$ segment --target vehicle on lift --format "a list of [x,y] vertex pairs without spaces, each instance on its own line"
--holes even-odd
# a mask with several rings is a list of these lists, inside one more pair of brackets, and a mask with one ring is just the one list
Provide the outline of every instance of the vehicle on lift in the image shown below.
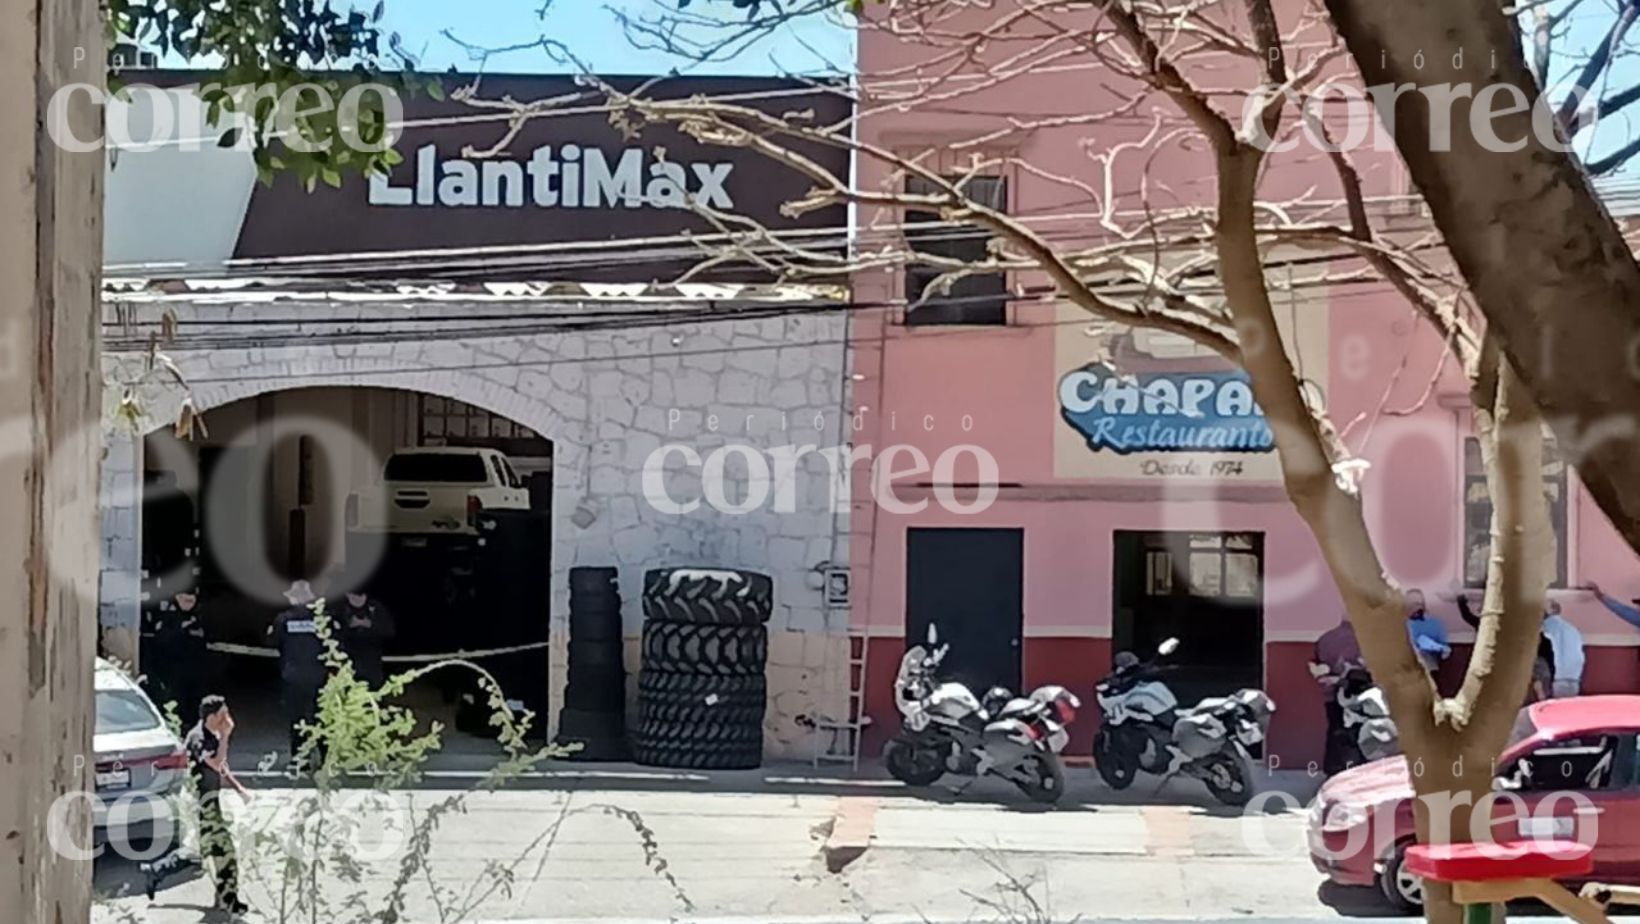
[[1118,653],[1114,672],[1096,684],[1096,697],[1104,717],[1095,739],[1093,753],[1100,776],[1116,790],[1130,786],[1140,770],[1166,778],[1181,772],[1201,780],[1218,801],[1235,806],[1246,805],[1253,793],[1256,771],[1251,749],[1264,741],[1275,705],[1268,695],[1257,689],[1242,689],[1226,697],[1208,698],[1184,710],[1160,676],[1160,659],[1178,649],[1178,639],[1170,638],[1161,643],[1156,656],[1143,662],[1130,652]]
[[471,447],[408,447],[395,451],[385,463],[381,486],[348,498],[348,523],[351,530],[396,533],[477,536],[479,514],[485,511],[530,509],[529,492],[505,455],[495,449]]
[[910,786],[929,786],[948,773],[976,778],[989,774],[1011,781],[1033,801],[1051,803],[1060,800],[1066,783],[1060,753],[1069,741],[1067,726],[1073,721],[1081,701],[1064,686],[1046,684],[1025,697],[1017,697],[1003,687],[994,687],[981,699],[961,683],[938,681],[938,670],[950,647],[938,644],[938,630],[930,625],[927,646],[914,646],[904,654],[895,686],[896,705],[902,715],[902,730],[888,743],[884,758],[891,775]]

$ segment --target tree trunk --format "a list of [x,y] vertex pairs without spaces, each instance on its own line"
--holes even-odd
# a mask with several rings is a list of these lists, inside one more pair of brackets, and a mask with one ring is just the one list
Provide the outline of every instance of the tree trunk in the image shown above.
[[[1553,150],[1534,133],[1530,111],[1492,117],[1493,135],[1506,142],[1525,141],[1519,151],[1489,150],[1471,128],[1472,98],[1452,100],[1449,117],[1422,92],[1399,93],[1391,110],[1380,113],[1488,324],[1589,492],[1632,548],[1640,552],[1640,266],[1574,156]],[[1326,0],[1326,4],[1369,86],[1469,85],[1474,93],[1498,84],[1518,87],[1530,101],[1540,93],[1523,56],[1516,22],[1496,0]],[[1450,144],[1437,151],[1432,127],[1450,130]],[[1497,97],[1491,108],[1500,110],[1509,97]]]
[[[0,536],[0,699],[0,762],[5,793],[0,818],[0,904],[7,920],[69,924],[89,919],[90,863],[52,848],[51,821],[80,846],[88,840],[90,812],[85,800],[61,800],[67,809],[52,810],[63,794],[87,788],[91,731],[91,669],[95,640],[100,373],[95,357],[102,253],[101,222],[103,154],[69,154],[43,134],[52,95],[67,83],[103,84],[105,63],[98,4],[89,0],[0,0],[0,84],[8,89],[0,100],[0,383],[0,506],[8,520]],[[95,138],[101,129],[100,114],[82,92],[65,113],[79,139]]]
[[[1484,621],[1462,691],[1452,700],[1441,699],[1409,645],[1402,600],[1382,570],[1357,495],[1335,478],[1327,445],[1315,422],[1279,334],[1253,229],[1258,155],[1243,149],[1220,156],[1217,246],[1220,276],[1255,397],[1272,427],[1288,495],[1314,535],[1340,591],[1371,670],[1388,697],[1413,774],[1417,828],[1421,842],[1469,841],[1473,805],[1491,791],[1495,760],[1505,742],[1524,693],[1535,650],[1546,579],[1543,552],[1549,526],[1541,484],[1541,424],[1509,367],[1489,352],[1477,390],[1488,402],[1477,409],[1495,505]],[[1426,915],[1436,924],[1458,924],[1462,916],[1446,887],[1426,887]]]

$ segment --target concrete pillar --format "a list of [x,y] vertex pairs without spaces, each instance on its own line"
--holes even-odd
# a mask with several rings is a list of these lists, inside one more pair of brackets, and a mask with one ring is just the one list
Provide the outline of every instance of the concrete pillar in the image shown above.
[[72,84],[104,85],[106,62],[97,0],[0,0],[0,196],[0,338],[11,361],[0,386],[0,504],[7,523],[0,533],[0,680],[0,920],[81,924],[89,920],[91,863],[51,846],[51,824],[83,844],[89,836],[90,813],[84,799],[62,800],[62,794],[88,788],[92,709],[91,676],[97,593],[97,462],[102,448],[98,351],[103,152],[70,153],[39,132],[50,120],[65,124],[81,139],[97,138],[101,114],[83,92],[50,119],[48,105],[60,88]]
[[100,499],[102,548],[99,577],[99,618],[105,648],[115,659],[135,665],[139,663],[139,650],[142,531],[141,511],[143,460],[143,438],[128,428],[122,426],[107,432],[101,472]]

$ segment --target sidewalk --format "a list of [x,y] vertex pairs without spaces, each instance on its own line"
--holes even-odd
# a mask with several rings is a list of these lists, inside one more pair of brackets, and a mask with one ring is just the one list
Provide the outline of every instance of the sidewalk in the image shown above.
[[[1158,805],[1149,788],[1112,795],[1080,769],[1064,804],[1050,811],[1024,803],[1004,784],[983,780],[958,797],[942,786],[917,795],[890,781],[814,779],[788,769],[758,774],[684,774],[681,779],[629,778],[616,769],[546,776],[529,788],[471,795],[465,813],[446,815],[432,840],[429,877],[417,876],[404,891],[409,920],[606,920],[955,921],[1018,919],[1034,924],[1076,918],[1309,918],[1338,916],[1316,898],[1319,881],[1303,851],[1303,813],[1280,813],[1252,819],[1273,850],[1255,854],[1241,816],[1200,805]],[[405,854],[392,835],[456,790],[429,788],[361,801],[349,814],[361,831],[350,853],[359,865],[357,884],[322,883],[326,898],[339,905],[358,892],[371,910],[382,906]],[[98,865],[98,889],[129,892],[98,907],[94,921],[199,922],[210,899],[210,885],[201,878],[165,889],[151,906],[140,894],[140,876],[124,861]],[[279,883],[269,880],[270,863],[254,863],[247,845],[244,878],[254,920],[277,921]],[[264,825],[311,792],[266,788],[248,805],[234,804],[235,818]],[[1170,800],[1190,797],[1191,783],[1180,782],[1161,795]],[[339,909],[320,918],[333,924],[365,919]],[[504,869],[511,886],[486,889]]]

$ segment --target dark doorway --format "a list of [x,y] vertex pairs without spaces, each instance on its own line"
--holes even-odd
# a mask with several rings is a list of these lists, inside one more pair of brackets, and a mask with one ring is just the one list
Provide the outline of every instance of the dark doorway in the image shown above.
[[1182,703],[1229,693],[1239,688],[1263,686],[1263,636],[1262,603],[1263,536],[1253,533],[1140,532],[1117,531],[1115,537],[1113,652],[1132,651],[1143,659],[1151,656],[1164,638],[1178,637],[1180,649],[1167,660],[1174,668],[1167,681]]
[[1023,569],[1023,533],[1022,529],[972,528],[912,528],[907,532],[907,600],[906,645],[923,643],[930,623],[937,625],[940,643],[949,643],[950,650],[942,668],[943,678],[962,683],[978,694],[996,684],[1019,691],[1021,664]]

